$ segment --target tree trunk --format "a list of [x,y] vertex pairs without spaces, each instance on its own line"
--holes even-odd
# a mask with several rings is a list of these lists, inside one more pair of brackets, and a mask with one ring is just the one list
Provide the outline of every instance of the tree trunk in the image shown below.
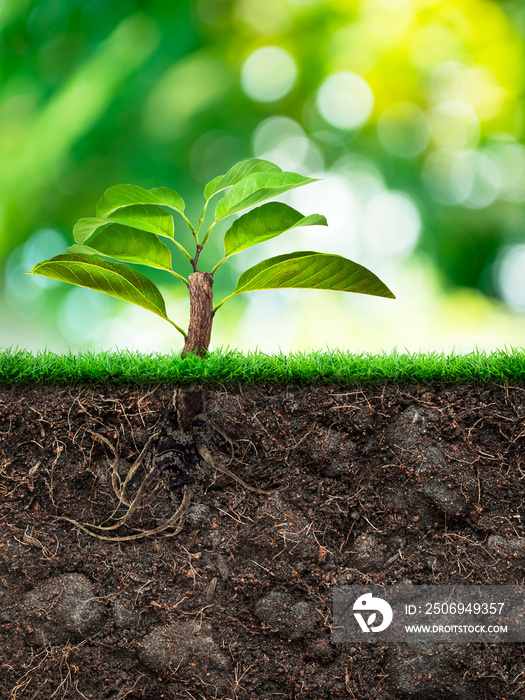
[[189,275],[190,311],[190,317],[189,328],[182,354],[183,358],[190,352],[202,357],[206,355],[210,342],[213,319],[213,295],[212,290],[213,278],[211,274],[204,272],[198,271]]

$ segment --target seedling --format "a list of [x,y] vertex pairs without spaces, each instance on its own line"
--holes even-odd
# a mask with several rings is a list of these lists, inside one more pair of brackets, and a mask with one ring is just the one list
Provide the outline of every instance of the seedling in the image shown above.
[[[183,355],[190,353],[205,357],[209,346],[214,315],[230,298],[250,291],[281,288],[303,288],[335,290],[395,298],[387,286],[370,270],[341,256],[310,251],[292,252],[267,259],[251,267],[241,274],[232,293],[214,306],[212,288],[214,275],[218,268],[234,254],[300,226],[328,224],[325,217],[318,214],[305,216],[284,203],[266,201],[287,191],[317,181],[292,172],[283,172],[277,165],[265,160],[253,159],[238,163],[225,174],[215,178],[204,187],[205,201],[201,216],[195,227],[185,214],[185,203],[178,193],[165,187],[147,190],[135,185],[119,185],[109,188],[98,203],[96,217],[80,219],[74,227],[75,244],[69,247],[66,253],[36,264],[30,272],[98,291],[142,307],[164,318],[185,337]],[[175,276],[188,287],[190,299],[190,319],[187,333],[167,315],[165,302],[158,288],[142,273],[123,263],[133,263],[163,270]],[[217,222],[246,210],[248,211],[235,219],[224,235],[224,255],[209,272],[198,270],[199,257]],[[172,211],[181,216],[191,231],[195,246],[193,255],[176,239]],[[192,271],[188,277],[172,269],[171,251],[161,238],[170,239],[185,256]],[[217,203],[214,220],[202,236],[204,219],[211,199],[229,189]]]
[[[36,264],[30,272],[98,291],[138,305],[159,315],[177,329],[185,338],[183,355],[191,353],[204,357],[209,347],[214,315],[231,297],[250,291],[280,288],[308,288],[346,291],[393,298],[393,294],[377,276],[364,267],[341,256],[309,251],[294,252],[266,259],[241,274],[233,291],[214,307],[212,291],[214,274],[227,259],[246,248],[273,238],[299,226],[327,224],[325,217],[318,214],[305,216],[284,203],[266,201],[280,194],[316,180],[283,170],[267,160],[254,159],[239,163],[207,184],[204,190],[205,201],[201,216],[196,226],[186,217],[184,200],[175,191],[164,187],[147,190],[135,185],[118,185],[107,190],[97,205],[97,217],[80,219],[74,227],[75,244],[68,248],[66,253]],[[139,529],[134,534],[122,536],[115,534],[123,525],[130,524],[132,517],[151,503],[160,488],[160,467],[157,463],[155,441],[162,433],[154,433],[122,481],[116,467],[118,456],[116,449],[104,436],[95,436],[110,447],[116,459],[111,472],[113,489],[118,501],[111,525],[93,525],[62,517],[85,532],[99,539],[115,541],[131,540],[153,535],[174,536],[180,531],[190,500],[189,486],[184,484],[181,505],[172,516],[152,529]],[[188,333],[167,316],[165,302],[158,288],[143,274],[125,262],[163,270],[175,276],[188,287],[190,299],[190,320]],[[173,404],[181,434],[190,435],[203,462],[234,479],[246,488],[261,493],[271,493],[250,486],[215,460],[200,435],[192,431],[199,402],[190,401],[191,389],[175,389]],[[235,219],[224,235],[224,255],[209,272],[198,270],[199,258],[217,223],[240,212],[246,212]],[[172,212],[179,214],[189,227],[194,240],[193,257],[176,237]],[[161,238],[171,239],[187,259],[192,270],[187,278],[172,268],[171,251]],[[131,485],[147,454],[151,455],[151,464],[134,497],[127,495]],[[217,203],[214,219],[201,238],[210,199],[229,189]],[[119,517],[115,517],[122,505],[128,509]],[[187,445],[185,436],[180,445]]]

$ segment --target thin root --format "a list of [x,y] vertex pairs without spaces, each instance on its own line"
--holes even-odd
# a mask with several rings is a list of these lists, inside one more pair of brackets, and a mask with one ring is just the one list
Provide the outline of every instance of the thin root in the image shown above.
[[[98,539],[117,542],[133,540],[162,533],[164,537],[172,537],[178,534],[182,529],[184,520],[190,500],[190,491],[184,486],[184,493],[182,502],[175,514],[162,524],[156,528],[149,530],[139,530],[136,534],[125,536],[118,536],[114,537],[95,533],[90,530],[89,527],[104,529],[114,529],[112,528],[100,528],[100,526],[93,525],[87,526],[72,519],[62,516],[56,519],[68,521],[88,534]],[[167,529],[174,526],[179,521],[174,531],[169,533],[163,532]],[[121,523],[115,526],[119,527]]]
[[199,453],[204,460],[213,468],[225,474],[239,483],[245,488],[253,492],[267,495],[271,495],[283,489],[281,487],[271,490],[265,490],[250,486],[239,477],[225,467],[218,464],[214,461],[209,451],[205,445],[199,444],[197,447]]
[[[159,468],[154,466],[147,472],[134,498],[130,500],[125,496],[125,492],[131,481],[143,463],[143,459],[153,440],[157,438],[159,433],[153,434],[148,440],[137,458],[129,470],[123,482],[116,469],[118,454],[116,449],[107,438],[97,433],[89,431],[93,437],[110,448],[115,458],[111,467],[112,471],[112,484],[114,492],[118,500],[118,504],[106,521],[114,519],[119,508],[123,505],[127,506],[127,511],[111,525],[98,525],[82,523],[62,515],[56,519],[68,522],[93,537],[102,540],[118,542],[134,540],[160,534],[164,537],[173,537],[181,531],[191,498],[189,488],[184,485],[182,502],[176,512],[160,526],[149,530],[137,529],[135,534],[124,536],[114,536],[102,533],[114,531],[129,522],[130,518],[139,510],[144,508],[152,502],[162,485],[158,483],[154,486],[150,493],[146,495],[147,490],[159,473]],[[271,495],[281,489],[265,490],[250,486],[227,468],[217,463],[206,446],[202,444],[197,444],[198,453],[212,468],[228,476],[243,486],[246,490],[265,495]],[[176,528],[171,532],[165,532],[170,528]]]

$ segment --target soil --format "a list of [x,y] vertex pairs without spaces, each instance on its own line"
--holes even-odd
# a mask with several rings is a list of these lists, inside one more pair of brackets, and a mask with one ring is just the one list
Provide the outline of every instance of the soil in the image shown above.
[[283,386],[267,385],[203,388],[204,406],[196,406],[189,425],[180,416],[173,386],[68,385],[3,387],[0,392],[0,698],[7,700],[137,698],[298,699],[343,698],[376,699],[513,699],[525,697],[525,651],[522,644],[430,642],[415,644],[333,643],[332,638],[332,588],[338,584],[524,584],[525,387],[520,385],[385,385],[377,386]]

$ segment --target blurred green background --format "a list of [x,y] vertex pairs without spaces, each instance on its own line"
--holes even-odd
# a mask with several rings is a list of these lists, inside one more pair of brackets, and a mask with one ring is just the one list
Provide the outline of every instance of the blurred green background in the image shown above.
[[[77,218],[94,215],[97,201],[108,186],[121,183],[172,187],[186,199],[190,218],[199,218],[204,184],[242,158],[264,157],[287,169],[323,179],[281,198],[304,213],[325,213],[330,226],[299,230],[241,253],[219,270],[214,287],[217,300],[231,291],[240,271],[264,258],[300,248],[339,253],[371,268],[397,295],[396,301],[340,293],[296,290],[252,293],[232,300],[216,315],[212,345],[265,351],[336,348],[356,351],[496,348],[525,345],[525,127],[524,60],[525,7],[521,1],[463,0],[124,0],[2,0],[0,10],[0,345],[57,351],[125,347],[146,351],[180,349],[183,339],[170,325],[145,311],[97,293],[25,274],[36,262],[66,250]],[[151,276],[164,292],[171,318],[187,327],[188,308],[185,286],[161,274]],[[218,226],[204,261],[215,262],[223,255]],[[185,258],[173,256],[186,275]],[[183,239],[183,221],[175,221]]]

